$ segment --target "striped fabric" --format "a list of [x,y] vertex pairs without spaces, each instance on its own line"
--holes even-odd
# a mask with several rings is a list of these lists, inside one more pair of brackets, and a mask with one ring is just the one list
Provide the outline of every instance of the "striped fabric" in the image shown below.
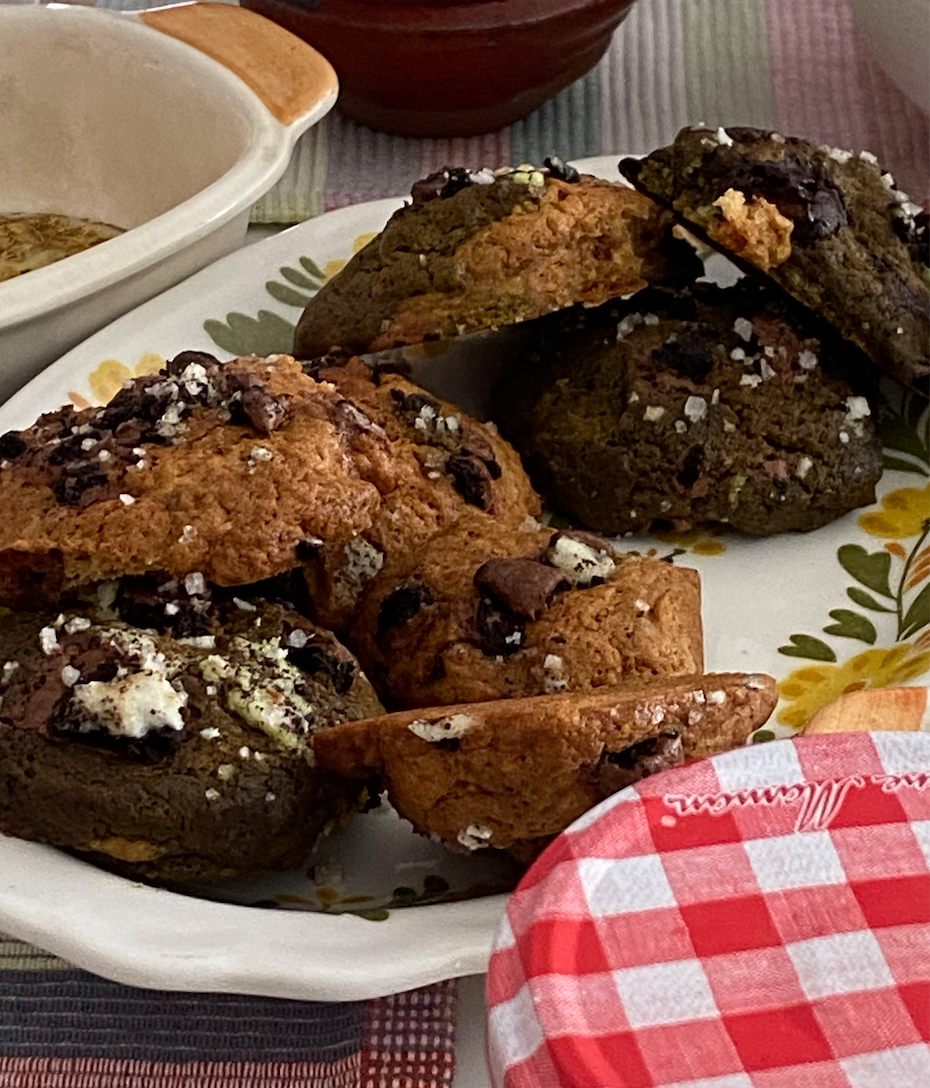
[[686,124],[745,124],[767,127],[837,146],[871,150],[915,199],[928,196],[926,164],[930,158],[929,119],[903,96],[871,58],[866,44],[857,34],[844,0],[638,0],[599,66],[528,117],[499,132],[467,139],[412,139],[381,135],[344,119],[337,110],[303,138],[285,177],[254,209],[255,222],[294,222],[338,206],[409,192],[411,181],[447,164],[490,165],[536,161],[554,153],[565,159],[617,153],[645,153],[667,142]]
[[[253,223],[294,223],[339,206],[408,193],[413,180],[447,164],[475,167],[539,161],[554,154],[566,159],[622,153],[641,154],[670,141],[684,124],[753,124],[840,147],[872,151],[910,195],[919,201],[929,196],[926,164],[930,158],[930,127],[927,116],[907,100],[871,58],[868,46],[857,33],[846,0],[637,0],[601,62],[589,73],[525,119],[497,132],[471,138],[419,139],[387,136],[346,120],[336,110],[302,138],[284,178],[253,208]],[[97,0],[101,7],[145,8],[158,0]]]
[[227,994],[194,994],[139,990],[98,978],[24,943],[0,936],[0,1084],[5,1088],[442,1088],[452,1083],[457,992],[455,982],[445,982],[410,992],[365,1002],[341,1003],[302,1002]]

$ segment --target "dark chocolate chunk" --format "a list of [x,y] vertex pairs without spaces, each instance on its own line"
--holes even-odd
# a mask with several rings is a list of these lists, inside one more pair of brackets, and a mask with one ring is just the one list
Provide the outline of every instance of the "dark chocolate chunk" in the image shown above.
[[189,365],[198,364],[209,370],[221,365],[218,359],[208,353],[192,350],[186,350],[175,356],[164,367],[165,372],[173,376],[180,376]]
[[927,209],[923,209],[912,218],[904,216],[897,217],[894,221],[894,229],[907,247],[911,260],[916,264],[930,266],[930,213]]
[[207,610],[203,599],[195,600],[173,581],[159,585],[159,579],[154,576],[122,577],[113,606],[121,619],[132,626],[170,634],[176,638],[194,638],[209,635],[211,628],[206,615]]
[[475,619],[478,639],[477,644],[486,656],[508,656],[517,652],[522,648],[525,632],[526,620],[514,612],[507,606],[488,597],[482,597],[477,607]]
[[551,177],[571,183],[579,182],[580,178],[580,174],[575,168],[567,164],[557,156],[552,156],[544,158],[543,162]]
[[697,481],[701,474],[704,463],[704,446],[696,445],[690,448],[685,456],[683,465],[677,476],[678,482],[684,487],[690,489]]
[[441,404],[428,396],[418,393],[407,394],[396,388],[391,388],[391,396],[395,405],[395,412],[400,415],[416,418],[424,407],[430,407],[438,416]]
[[107,476],[100,468],[98,463],[77,463],[65,466],[61,474],[52,481],[51,488],[58,502],[64,505],[78,505],[91,489],[107,487]]
[[13,460],[22,454],[27,449],[27,444],[18,431],[11,431],[0,436],[0,459]]
[[609,795],[662,770],[681,765],[684,761],[684,753],[681,739],[677,732],[667,731],[635,743],[618,752],[605,752],[596,769],[594,776],[599,787],[605,795]]
[[267,435],[283,426],[289,417],[290,411],[289,397],[269,393],[262,385],[255,385],[243,390],[241,398],[241,409],[252,426],[261,433]]
[[308,537],[298,542],[295,549],[296,558],[301,562],[306,562],[321,559],[324,552],[324,541],[316,537]]
[[184,731],[165,726],[151,729],[140,738],[116,736],[104,728],[88,728],[86,717],[75,715],[71,707],[71,692],[65,692],[58,701],[48,720],[48,734],[51,739],[106,749],[125,759],[147,765],[155,765],[171,757],[178,749],[184,738]]
[[483,510],[489,510],[492,498],[492,475],[486,463],[478,457],[470,454],[460,453],[449,458],[446,462],[445,468],[453,478],[455,488],[467,502]]
[[385,437],[383,429],[374,423],[358,406],[348,399],[339,399],[332,408],[332,421],[338,430],[351,437],[361,434],[374,434],[380,437]]
[[383,600],[379,611],[377,627],[377,637],[381,638],[389,630],[406,622],[419,612],[421,607],[433,603],[434,599],[428,587],[420,582],[409,582],[396,589]]
[[468,171],[461,167],[447,167],[430,174],[425,178],[415,182],[411,189],[411,193],[414,203],[424,203],[437,198],[447,199],[472,184]]
[[288,659],[304,672],[310,675],[324,675],[331,680],[334,690],[339,694],[345,694],[351,689],[358,671],[358,665],[354,657],[346,651],[342,656],[334,652],[335,647],[308,642],[302,647],[288,649]]
[[733,188],[743,192],[748,199],[760,195],[777,206],[778,210],[793,222],[792,242],[805,245],[830,236],[849,223],[849,217],[844,198],[839,189],[818,164],[804,160],[795,154],[789,153],[779,160],[737,163],[728,173],[721,176],[723,188]]
[[568,584],[559,569],[530,558],[514,558],[510,559],[492,558],[483,564],[474,575],[474,584],[480,589],[486,591],[503,603],[513,612],[527,619],[537,619],[543,614],[559,587],[567,588]]
[[670,338],[659,348],[652,352],[652,357],[657,367],[670,370],[696,383],[701,383],[706,380],[714,364],[714,357],[712,346],[700,329],[686,326],[674,339]]

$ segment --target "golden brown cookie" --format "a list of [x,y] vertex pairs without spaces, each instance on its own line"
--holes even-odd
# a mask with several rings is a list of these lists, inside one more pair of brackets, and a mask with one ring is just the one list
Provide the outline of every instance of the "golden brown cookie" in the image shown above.
[[724,673],[635,682],[593,692],[523,698],[407,711],[339,726],[313,739],[318,762],[343,775],[383,774],[392,805],[422,833],[470,850],[491,846],[511,850],[525,859],[603,798],[649,773],[737,746],[766,721],[777,703],[777,686],[771,676]]
[[519,524],[526,516],[540,513],[540,502],[514,449],[493,428],[484,425],[454,406],[431,395],[396,374],[374,373],[357,358],[342,367],[328,367],[317,372],[362,410],[377,430],[366,435],[366,447],[355,450],[360,472],[377,487],[382,501],[370,527],[347,542],[320,548],[317,557],[307,556],[303,565],[319,622],[338,631],[346,628],[353,617],[360,592],[389,559],[405,558],[433,535],[454,525],[461,516],[477,510],[504,524]]
[[626,680],[699,672],[703,667],[700,583],[697,571],[650,558],[618,554],[609,543],[589,534],[546,529],[530,518],[518,528],[498,524],[479,512],[463,517],[454,528],[435,536],[414,553],[388,563],[364,593],[348,641],[388,707],[416,707],[570,691],[586,691]]
[[188,352],[178,356],[158,374],[134,379],[106,406],[78,411],[70,407],[45,415],[30,429],[0,436],[0,503],[5,513],[0,532],[0,603],[26,602],[37,592],[52,600],[73,585],[156,570],[183,577],[195,571],[216,584],[237,585],[269,577],[297,566],[301,543],[308,539],[338,543],[369,527],[381,503],[378,491],[359,471],[356,447],[363,443],[367,424],[362,414],[332,386],[312,380],[290,356],[237,359],[223,365],[205,354]]
[[701,271],[688,245],[671,238],[671,218],[648,199],[622,185],[579,173],[552,160],[546,168],[521,167],[472,172],[447,168],[413,185],[412,202],[394,214],[384,229],[309,301],[296,330],[295,354],[306,360],[336,347],[358,353],[383,350],[523,321],[574,303],[596,304],[654,283],[690,281]]

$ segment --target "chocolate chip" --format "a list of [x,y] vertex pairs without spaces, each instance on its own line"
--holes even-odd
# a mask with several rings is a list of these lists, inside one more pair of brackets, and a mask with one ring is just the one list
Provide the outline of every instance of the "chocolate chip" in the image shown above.
[[438,416],[440,413],[440,406],[439,402],[423,394],[417,393],[406,394],[397,388],[390,388],[391,396],[394,403],[395,414],[416,418],[424,407],[430,407]]
[[902,216],[896,217],[893,221],[893,226],[895,231],[907,247],[910,258],[915,264],[930,266],[930,212],[925,209],[919,212],[912,218]]
[[511,559],[493,558],[482,565],[474,576],[474,585],[495,597],[517,615],[534,620],[543,615],[557,589],[569,587],[560,570],[544,563],[528,558],[515,558]]
[[198,364],[207,369],[213,369],[221,366],[219,360],[208,353],[192,350],[188,350],[180,353],[167,363],[164,368],[165,372],[173,376],[180,376],[187,367],[192,364]]
[[788,153],[780,160],[747,163],[739,162],[730,170],[724,173],[720,180],[723,189],[734,188],[744,193],[746,197],[761,196],[777,206],[779,211],[793,222],[792,242],[806,245],[834,234],[849,222],[849,216],[842,193],[819,165],[805,161],[794,154]]
[[0,459],[13,460],[20,456],[27,448],[27,443],[21,436],[19,432],[11,431],[0,436]]
[[704,445],[695,445],[690,448],[684,459],[683,465],[677,476],[677,480],[684,488],[689,489],[694,485],[700,476],[704,465]]
[[391,629],[405,623],[420,611],[424,605],[433,604],[434,598],[428,587],[419,582],[411,582],[397,588],[383,600],[379,610],[377,625],[377,638],[380,638]]
[[728,136],[736,143],[753,143],[767,141],[773,134],[772,130],[743,126],[727,126],[726,131]]
[[461,167],[447,167],[430,174],[425,178],[414,183],[411,189],[411,193],[414,203],[424,203],[437,198],[447,199],[463,189],[469,187],[472,183],[467,170]]
[[296,558],[301,562],[308,562],[320,559],[324,553],[324,541],[316,537],[308,537],[298,542],[295,549]]
[[550,176],[556,179],[572,183],[580,182],[580,174],[575,168],[565,163],[558,156],[550,156],[543,159],[543,164],[548,170]]
[[463,453],[459,453],[446,460],[445,470],[452,476],[455,488],[468,503],[484,510],[488,510],[492,501],[492,476],[487,465],[476,456]]
[[85,451],[81,448],[85,437],[93,437],[90,435],[80,434],[70,436],[51,448],[47,454],[47,462],[51,465],[60,465],[72,461],[79,461],[83,459]]
[[66,693],[58,702],[48,722],[48,733],[51,738],[108,750],[126,759],[146,765],[155,765],[171,757],[180,748],[185,732],[166,726],[151,729],[140,738],[115,736],[104,728],[88,729],[86,719],[78,719],[70,708],[70,693]]
[[509,656],[519,651],[522,647],[525,634],[526,620],[514,612],[507,606],[488,597],[481,597],[477,608],[475,620],[478,636],[478,646],[486,656]]
[[87,493],[96,488],[104,489],[108,482],[107,476],[95,463],[78,463],[65,466],[61,475],[52,481],[51,488],[58,502],[63,505],[77,505],[88,498]]
[[354,658],[346,652],[344,658],[333,652],[333,648],[309,642],[304,647],[288,649],[288,659],[301,670],[310,675],[322,674],[331,680],[334,690],[342,696],[351,689],[357,675],[358,665]]
[[241,398],[241,410],[254,428],[261,433],[267,435],[283,426],[290,416],[290,401],[287,396],[271,394],[261,384],[244,389]]
[[135,448],[143,441],[144,433],[143,428],[138,420],[130,419],[118,424],[113,432],[113,438],[118,446],[126,448]]
[[687,326],[678,333],[676,339],[667,341],[659,348],[652,351],[652,360],[659,369],[671,370],[684,377],[699,384],[706,380],[714,364],[714,357],[711,343],[699,329]]
[[605,796],[618,791],[650,775],[669,768],[681,765],[685,761],[681,737],[675,732],[667,731],[654,736],[643,739],[617,752],[605,752],[591,776]]
[[331,417],[334,424],[338,430],[351,437],[364,433],[384,436],[383,430],[370,419],[358,406],[348,399],[341,399],[332,406]]
[[197,602],[198,608],[189,595],[179,589],[171,592],[159,587],[157,578],[149,576],[131,577],[121,578],[114,603],[114,607],[121,619],[134,627],[150,629],[169,634],[176,638],[194,638],[210,634],[210,625],[204,613],[202,600]]

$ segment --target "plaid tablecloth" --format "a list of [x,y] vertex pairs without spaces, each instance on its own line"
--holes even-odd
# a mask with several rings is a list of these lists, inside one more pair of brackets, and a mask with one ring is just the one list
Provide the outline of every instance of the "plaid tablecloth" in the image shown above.
[[0,1087],[5,1088],[437,1088],[451,1084],[453,1075],[457,989],[454,982],[441,982],[418,990],[368,1001],[335,1004],[218,994],[173,993],[135,989],[95,977],[29,945],[0,935]]
[[[671,139],[681,126],[691,123],[760,125],[835,145],[873,151],[915,199],[927,197],[928,118],[904,98],[873,60],[855,30],[845,0],[638,0],[600,65],[532,115],[502,131],[468,139],[440,140],[403,139],[374,133],[333,113],[302,138],[285,177],[253,208],[254,223],[294,223],[343,205],[409,192],[411,181],[445,164],[490,165],[540,160],[551,153],[569,159],[604,154],[643,153]],[[300,1004],[255,998],[146,993],[99,980],[15,941],[0,942],[0,1088],[161,1088],[165,1085],[208,1088],[439,1088],[452,1082],[456,984],[444,983],[414,993],[353,1005]],[[127,9],[149,7],[167,0],[98,0],[99,6]],[[744,1088],[736,1080],[714,1088]]]
[[852,733],[781,741],[740,749],[640,783],[581,819],[538,860],[510,900],[488,974],[489,1046],[493,1084],[512,1088],[906,1088],[930,1085],[930,735],[922,733]]

